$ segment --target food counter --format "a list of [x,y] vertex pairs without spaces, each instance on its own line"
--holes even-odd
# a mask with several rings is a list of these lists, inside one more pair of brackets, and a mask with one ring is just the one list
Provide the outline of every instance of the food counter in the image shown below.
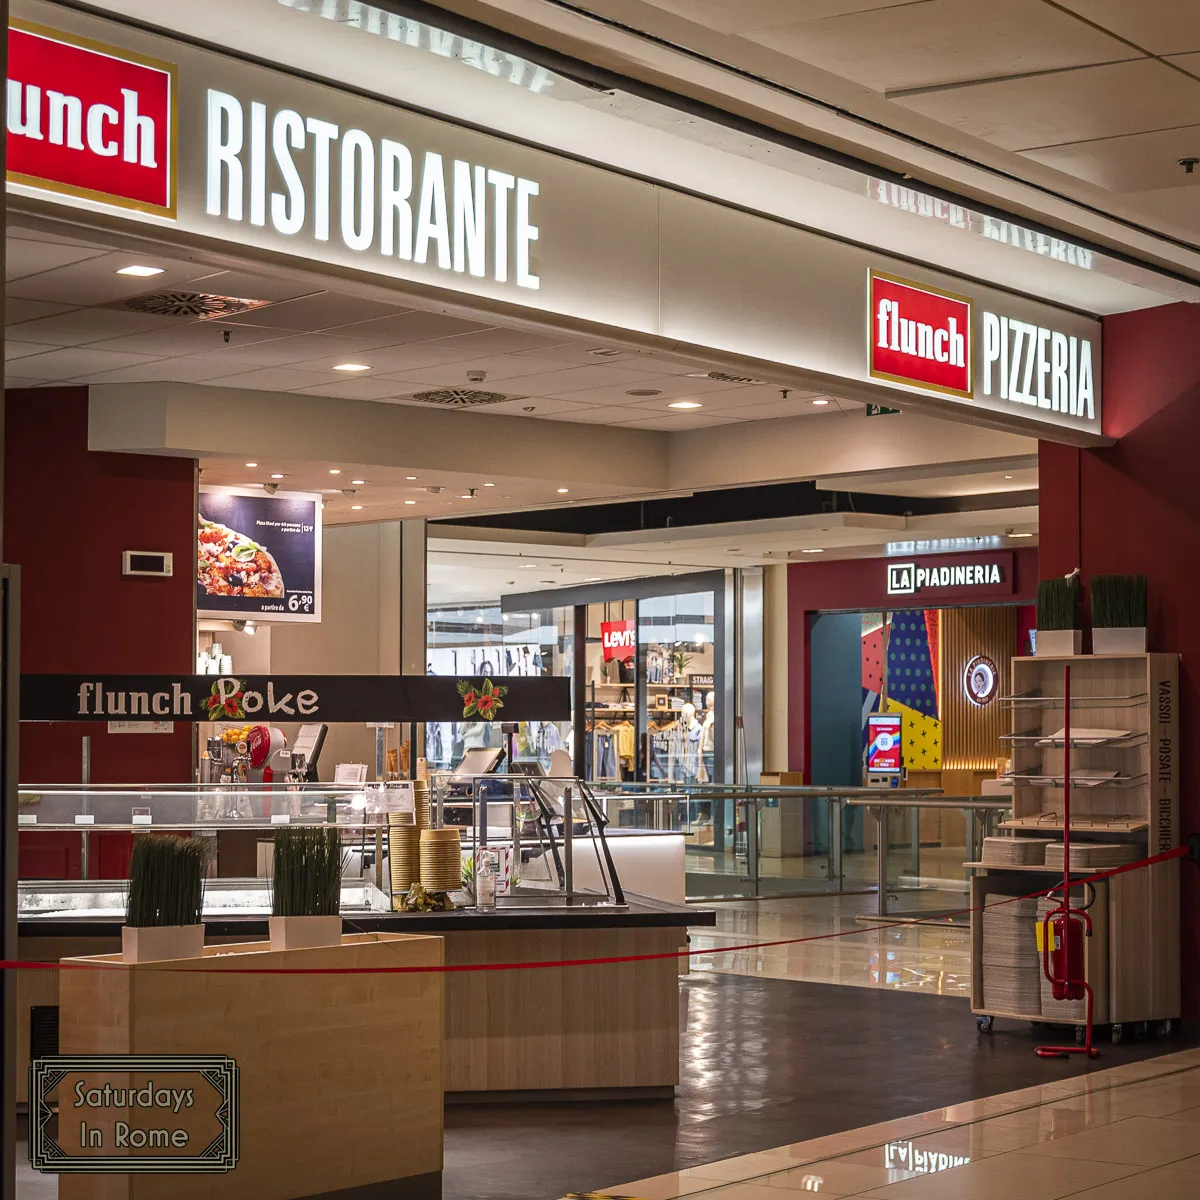
[[[475,908],[467,868],[452,911],[396,912],[388,887],[386,800],[369,789],[315,786],[21,788],[21,828],[91,838],[97,834],[155,829],[210,835],[237,828],[267,844],[280,824],[338,824],[347,854],[342,890],[344,932],[434,933],[444,939],[446,965],[503,964],[503,970],[449,972],[445,977],[445,1088],[452,1098],[576,1093],[620,1097],[667,1096],[678,1081],[680,949],[686,947],[687,927],[715,924],[715,914],[623,890],[617,864],[631,856],[666,862],[674,851],[659,835],[625,831],[609,836],[578,801],[582,787],[542,790],[542,812],[550,817],[529,823],[525,788],[487,777],[491,795],[483,816],[490,846],[505,845],[516,865],[492,908]],[[17,916],[21,959],[46,962],[119,950],[125,900],[123,880],[21,880]],[[263,940],[271,904],[268,878],[211,878],[206,885],[204,914],[208,944]],[[32,1031],[46,1028],[44,1011],[57,1003],[57,972],[29,970],[18,975],[18,1079],[25,1080]],[[528,968],[521,964],[662,954],[647,962]],[[459,780],[455,794],[476,818],[484,787]],[[478,850],[480,822],[474,819],[461,829],[464,866]],[[445,796],[439,791],[434,807],[443,815]],[[633,842],[642,835],[656,840],[655,846]]]

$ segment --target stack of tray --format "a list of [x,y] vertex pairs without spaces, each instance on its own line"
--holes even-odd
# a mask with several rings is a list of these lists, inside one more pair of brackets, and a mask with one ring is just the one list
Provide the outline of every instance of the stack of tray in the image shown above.
[[989,906],[982,914],[982,986],[984,1006],[988,1011],[1033,1017],[1042,1012],[1039,979],[1041,968],[1036,942],[1035,922],[1038,902],[1036,898],[1016,899],[1001,893],[990,893],[985,900]]
[[998,867],[1032,865],[1040,865],[1044,863],[1047,849],[1053,839],[1000,836],[998,837],[986,837],[983,842],[982,862],[988,866]]
[[[1129,863],[1137,859],[1138,849],[1133,843],[1107,843],[1071,841],[1071,869],[1100,870]],[[1045,866],[1061,870],[1064,864],[1064,843],[1053,842],[1046,847]]]

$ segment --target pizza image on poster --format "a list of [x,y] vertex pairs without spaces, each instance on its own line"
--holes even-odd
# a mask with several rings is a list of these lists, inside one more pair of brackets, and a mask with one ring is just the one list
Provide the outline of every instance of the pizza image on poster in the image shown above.
[[258,618],[287,621],[320,621],[320,496],[304,493],[275,493],[239,488],[200,489],[197,536],[197,615],[218,618]]

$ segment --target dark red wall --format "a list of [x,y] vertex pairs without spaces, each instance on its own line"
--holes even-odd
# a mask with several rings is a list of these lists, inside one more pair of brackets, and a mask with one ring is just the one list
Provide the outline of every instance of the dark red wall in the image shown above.
[[[789,770],[807,771],[809,695],[809,631],[811,615],[823,611],[878,611],[917,606],[914,600],[934,607],[954,603],[935,593],[925,602],[923,597],[888,596],[886,586],[886,558],[870,558],[789,564],[788,579],[789,737]],[[968,603],[1027,602],[1034,598],[1038,576],[1038,550],[1030,547],[1013,551],[1013,583],[992,594],[986,589],[973,590]],[[987,552],[956,555],[915,556],[913,560],[922,565],[944,565],[976,563],[989,560]]]
[[[193,461],[173,458],[89,452],[87,446],[88,408],[86,388],[7,390],[5,407],[4,559],[21,566],[21,668],[23,673],[193,673],[195,660],[193,575],[195,482]],[[96,782],[187,782],[191,777],[191,732],[180,724],[172,735],[109,735],[103,724],[24,724],[21,733],[21,783],[80,781],[82,735],[92,735],[92,779]],[[175,574],[171,579],[127,578],[121,575],[122,550],[169,550],[175,554]],[[51,835],[22,834],[26,859],[45,850],[56,862],[60,851],[37,845]],[[102,851],[97,857],[111,875],[124,867]],[[72,855],[73,873],[78,873],[77,850]]]
[[[1103,407],[1105,432],[1121,441],[1110,449],[1084,451],[1048,443],[1040,445],[1040,538],[1043,574],[1047,577],[1081,567],[1085,579],[1096,573],[1123,572],[1145,573],[1149,587],[1149,647],[1180,653],[1181,829],[1184,836],[1200,830],[1200,756],[1193,751],[1200,738],[1200,506],[1197,488],[1197,447],[1200,443],[1200,307],[1178,304],[1104,319]],[[1192,917],[1200,905],[1200,871],[1183,867],[1184,1018],[1200,1019],[1200,925]]]

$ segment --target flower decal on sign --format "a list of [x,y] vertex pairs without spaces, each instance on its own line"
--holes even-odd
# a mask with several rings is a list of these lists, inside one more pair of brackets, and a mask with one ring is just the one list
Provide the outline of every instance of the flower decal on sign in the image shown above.
[[245,719],[247,715],[243,704],[244,684],[236,678],[220,678],[212,684],[210,696],[204,701],[209,720],[216,721]]
[[463,714],[464,719],[476,718],[487,721],[492,721],[503,706],[503,698],[508,692],[507,686],[494,685],[491,680],[486,678],[478,688],[471,680],[458,680],[457,690],[464,703]]

